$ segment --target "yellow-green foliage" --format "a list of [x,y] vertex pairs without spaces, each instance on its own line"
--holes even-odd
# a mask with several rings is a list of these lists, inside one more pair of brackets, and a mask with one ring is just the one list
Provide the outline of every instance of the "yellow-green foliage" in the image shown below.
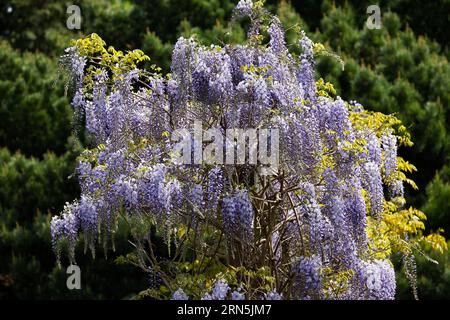
[[[114,81],[120,79],[122,75],[136,68],[138,63],[146,61],[150,61],[150,58],[138,49],[130,51],[124,52],[114,49],[111,45],[106,49],[106,43],[96,34],[94,33],[86,37],[79,39],[73,42],[73,44],[79,51],[80,55],[89,58],[90,65],[88,67],[86,74],[86,84],[89,85],[92,81],[92,76],[101,70],[97,67],[101,67],[111,72],[113,76],[112,80]],[[155,67],[153,67],[156,69],[161,70]]]

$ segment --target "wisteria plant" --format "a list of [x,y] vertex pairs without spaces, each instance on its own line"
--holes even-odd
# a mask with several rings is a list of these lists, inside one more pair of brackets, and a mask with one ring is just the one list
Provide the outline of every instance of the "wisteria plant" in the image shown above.
[[[158,67],[152,66],[146,70],[138,69],[137,64],[150,59],[140,50],[122,52],[110,47],[96,34],[77,40],[61,59],[71,72],[75,90],[73,105],[76,123],[83,125],[89,147],[80,155],[77,170],[82,198],[67,205],[61,215],[52,218],[51,229],[54,249],[59,261],[62,250],[67,249],[70,263],[75,263],[75,248],[81,236],[93,254],[98,242],[107,248],[114,243],[114,233],[120,220],[129,226],[134,251],[122,259],[148,272],[151,284],[139,297],[166,299],[394,299],[396,286],[395,274],[391,258],[395,251],[403,257],[405,271],[416,294],[414,254],[421,254],[421,244],[427,243],[437,250],[446,250],[445,240],[437,233],[423,235],[425,215],[418,210],[405,207],[403,184],[416,185],[405,176],[416,168],[397,155],[398,146],[412,146],[407,130],[395,116],[367,111],[357,102],[347,102],[338,96],[330,83],[315,78],[315,56],[326,52],[324,46],[313,42],[299,29],[301,40],[287,47],[281,21],[265,10],[261,2],[241,0],[233,11],[232,24],[246,18],[249,24],[246,43],[204,46],[194,38],[179,38],[173,49],[171,73],[163,76]],[[204,130],[215,127],[220,131],[236,128],[277,129],[279,133],[278,168],[269,174],[262,174],[262,163],[227,164],[206,162],[183,164],[175,162],[173,133],[181,129],[191,132],[195,121],[201,121]],[[287,48],[298,46],[300,55]]]

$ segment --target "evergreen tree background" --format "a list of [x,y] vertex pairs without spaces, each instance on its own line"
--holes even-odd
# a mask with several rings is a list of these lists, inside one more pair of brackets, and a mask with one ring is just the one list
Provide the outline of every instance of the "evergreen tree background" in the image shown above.
[[[49,226],[50,216],[60,211],[66,201],[73,201],[79,192],[76,179],[73,175],[76,158],[83,145],[73,137],[69,91],[65,97],[64,82],[59,74],[58,59],[70,40],[93,32],[97,33],[110,45],[122,50],[141,48],[158,65],[169,73],[172,47],[178,37],[196,34],[198,39],[205,44],[221,41],[224,37],[237,42],[245,37],[245,30],[237,26],[230,34],[227,24],[236,1],[226,0],[137,0],[131,1],[82,0],[77,2],[36,0],[5,0],[0,5],[0,260],[0,298],[41,299],[72,298],[130,298],[147,287],[146,274],[128,265],[122,265],[117,258],[131,251],[132,247],[127,241],[127,227],[120,225],[116,238],[116,252],[107,252],[107,258],[99,252],[95,260],[80,248],[77,256],[82,272],[82,290],[67,291],[65,268],[57,268],[51,248]],[[323,42],[327,49],[338,54],[346,64],[344,70],[335,58],[322,56],[317,66],[318,74],[334,84],[338,94],[347,100],[357,99],[368,109],[397,114],[410,130],[416,146],[402,152],[419,170],[411,177],[418,183],[419,191],[407,189],[407,199],[427,214],[429,229],[444,228],[446,238],[450,237],[450,89],[449,40],[450,0],[423,1],[413,0],[378,1],[382,15],[382,29],[370,30],[365,27],[366,9],[373,1],[303,0],[290,3],[283,1],[266,1],[270,10],[277,13],[288,31],[288,43],[298,41],[293,26],[300,25],[314,41]],[[450,252],[434,257],[440,265],[434,265],[418,257],[418,283],[420,299],[450,298]],[[73,31],[66,28],[67,8],[71,4],[79,5],[82,15],[82,29]],[[407,280],[398,272],[398,299],[412,299]]]

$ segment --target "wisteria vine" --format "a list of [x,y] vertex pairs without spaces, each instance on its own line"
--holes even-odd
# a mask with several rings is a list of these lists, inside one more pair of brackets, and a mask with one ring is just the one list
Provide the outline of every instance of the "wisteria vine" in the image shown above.
[[[411,145],[407,131],[394,116],[366,111],[357,101],[346,102],[336,94],[331,84],[315,79],[315,57],[324,50],[322,45],[313,43],[304,32],[300,32],[299,55],[290,52],[284,38],[284,28],[279,19],[265,10],[260,2],[240,0],[234,11],[233,22],[246,16],[250,21],[247,43],[204,46],[194,39],[179,38],[173,49],[171,74],[163,76],[155,65],[146,70],[136,68],[137,63],[149,60],[139,49],[126,53],[110,48],[95,34],[77,41],[63,56],[63,62],[71,71],[75,92],[72,103],[77,121],[83,125],[89,147],[80,155],[77,170],[82,195],[51,220],[52,243],[59,261],[63,248],[68,248],[70,262],[75,264],[75,249],[81,235],[93,253],[98,242],[108,247],[119,222],[128,224],[135,250],[127,259],[151,276],[151,286],[140,295],[160,299],[269,299],[393,299],[395,295],[395,273],[390,258],[393,251],[398,251],[410,260],[421,241],[428,241],[438,247],[446,243],[438,235],[422,236],[424,214],[417,210],[404,208],[403,182],[410,182],[404,173],[415,168],[397,155],[398,145]],[[259,164],[225,165],[196,164],[180,165],[173,162],[171,134],[179,128],[191,130],[194,121],[201,121],[206,128],[216,127],[223,131],[230,128],[276,128],[280,130],[279,168],[271,175],[261,175]],[[162,254],[155,239],[164,239],[167,250]]]

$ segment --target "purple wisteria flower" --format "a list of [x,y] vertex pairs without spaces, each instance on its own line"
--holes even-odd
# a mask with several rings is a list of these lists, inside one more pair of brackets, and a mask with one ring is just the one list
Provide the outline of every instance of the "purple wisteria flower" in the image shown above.
[[172,300],[189,300],[188,296],[185,293],[182,288],[179,288],[178,290],[173,293]]
[[237,15],[243,16],[250,15],[253,5],[253,1],[251,0],[240,0],[234,10]]
[[222,216],[224,227],[230,237],[237,237],[246,242],[252,238],[253,232],[253,209],[247,190],[236,190],[231,195],[224,198],[222,204]]
[[230,290],[230,288],[225,280],[221,279],[220,279],[215,282],[211,293],[207,293],[203,296],[202,300],[225,300]]

